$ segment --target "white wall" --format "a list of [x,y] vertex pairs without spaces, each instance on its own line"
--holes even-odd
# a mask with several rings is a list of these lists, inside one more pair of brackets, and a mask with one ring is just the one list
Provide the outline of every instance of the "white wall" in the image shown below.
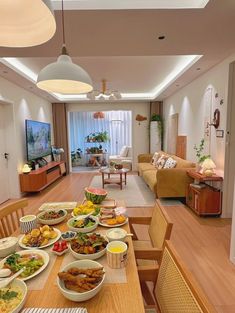
[[[149,102],[138,102],[134,103],[130,102],[124,103],[92,103],[88,102],[90,103],[68,104],[68,112],[83,111],[81,112],[90,111],[99,111],[122,110],[128,110],[132,111],[132,137],[133,155],[133,159],[134,163],[133,168],[136,169],[137,159],[138,154],[145,153],[149,151],[149,118],[150,106]],[[140,123],[135,120],[136,114],[139,114],[147,117],[147,121],[144,121]]]
[[[52,108],[51,103],[39,97],[16,85],[0,77],[0,99],[2,103],[6,103],[6,116],[10,123],[7,130],[7,147],[10,154],[9,164],[10,190],[10,198],[16,198],[20,196],[19,181],[18,173],[20,173],[23,165],[26,160],[25,131],[25,119],[29,119],[47,122],[52,124]],[[52,136],[53,134],[53,128],[52,130]]]
[[[225,148],[225,137],[226,123],[227,103],[228,83],[229,63],[235,59],[235,56],[231,56],[189,84],[170,97],[165,100],[163,105],[164,111],[165,129],[166,129],[164,145],[166,150],[167,144],[167,133],[168,121],[170,114],[179,113],[179,126],[178,135],[187,135],[187,159],[194,161],[197,161],[194,148],[193,148],[194,144],[199,144],[201,139],[204,138],[205,122],[209,115],[212,121],[214,111],[217,107],[220,111],[220,124],[218,129],[224,130],[224,138],[217,138],[215,128],[212,126],[210,127],[211,133],[206,144],[205,154],[210,154],[216,165],[219,174],[223,175],[224,170]],[[223,99],[224,103],[220,104],[220,99]],[[216,97],[216,92],[219,96]]]

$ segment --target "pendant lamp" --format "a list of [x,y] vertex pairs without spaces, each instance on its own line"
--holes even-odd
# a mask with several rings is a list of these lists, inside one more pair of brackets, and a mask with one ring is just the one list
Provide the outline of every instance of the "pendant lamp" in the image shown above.
[[85,70],[79,66],[73,63],[70,57],[67,52],[65,42],[64,19],[64,15],[63,0],[62,1],[62,21],[63,39],[62,54],[58,57],[57,61],[48,65],[41,70],[38,76],[37,82],[37,86],[41,89],[50,92],[65,94],[78,94],[85,93],[89,92],[93,90],[91,78]]
[[56,30],[56,24],[52,7],[50,0],[0,0],[0,46],[5,47],[29,47],[43,44],[53,37]]

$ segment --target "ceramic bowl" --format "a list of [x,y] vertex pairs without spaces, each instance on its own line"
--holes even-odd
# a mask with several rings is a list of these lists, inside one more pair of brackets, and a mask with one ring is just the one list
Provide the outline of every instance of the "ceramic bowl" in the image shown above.
[[[93,289],[89,291],[81,293],[73,291],[68,289],[64,286],[64,282],[57,277],[57,284],[61,293],[65,296],[64,297],[70,300],[77,302],[87,301],[93,297],[99,292],[103,285],[105,277],[105,272],[100,283]],[[70,268],[74,267],[79,268],[96,268],[101,267],[103,266],[99,263],[95,261],[85,259],[87,260],[80,260],[70,263],[63,267],[61,271],[66,271]]]
[[107,237],[109,241],[124,241],[126,237],[127,233],[124,229],[120,228],[113,228],[109,230],[106,233],[106,237]]
[[[68,212],[67,214],[67,210],[63,209],[52,209],[54,210],[50,210],[44,211],[38,214],[37,217],[39,223],[47,225],[55,225],[60,223],[66,219]],[[45,214],[50,212],[52,211],[63,211],[63,213],[64,215],[60,217],[51,219],[42,219],[41,217]]]
[[20,312],[24,305],[26,299],[27,293],[27,286],[24,281],[21,280],[16,278],[10,285],[11,286],[20,288],[22,292],[22,299],[18,305],[10,312],[12,313],[16,313]]
[[61,234],[61,238],[66,241],[68,242],[75,238],[77,234],[77,232],[71,231],[67,231],[62,233]]
[[87,216],[80,215],[82,216],[79,216],[69,219],[67,223],[68,227],[71,231],[85,233],[91,232],[97,228],[99,222],[97,217],[93,216],[89,216],[93,221],[94,219],[95,224],[89,227],[80,228],[78,227],[74,227],[72,224],[73,222],[77,220],[77,221],[85,218]]
[[0,258],[3,258],[15,252],[18,241],[18,238],[14,237],[8,237],[0,239]]

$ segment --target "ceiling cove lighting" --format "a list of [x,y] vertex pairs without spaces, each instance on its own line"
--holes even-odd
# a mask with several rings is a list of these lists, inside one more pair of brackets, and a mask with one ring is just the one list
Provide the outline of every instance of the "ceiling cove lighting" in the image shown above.
[[79,66],[73,63],[70,57],[67,52],[65,42],[64,19],[64,13],[63,0],[62,1],[62,21],[63,39],[62,54],[58,57],[57,61],[48,65],[41,70],[38,76],[37,81],[37,87],[48,92],[54,92],[64,94],[80,94],[89,92],[93,90],[91,78],[85,70]]
[[42,44],[52,38],[56,30],[56,24],[52,7],[50,0],[5,0],[0,1],[0,47],[30,47]]

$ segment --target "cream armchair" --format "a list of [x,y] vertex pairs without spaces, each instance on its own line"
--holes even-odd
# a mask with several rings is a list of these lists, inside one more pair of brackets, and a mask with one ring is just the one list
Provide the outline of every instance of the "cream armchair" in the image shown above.
[[132,167],[132,147],[128,146],[123,146],[120,151],[119,155],[110,155],[109,158],[109,163],[112,162],[118,163],[123,165],[123,167],[129,168],[131,171]]

